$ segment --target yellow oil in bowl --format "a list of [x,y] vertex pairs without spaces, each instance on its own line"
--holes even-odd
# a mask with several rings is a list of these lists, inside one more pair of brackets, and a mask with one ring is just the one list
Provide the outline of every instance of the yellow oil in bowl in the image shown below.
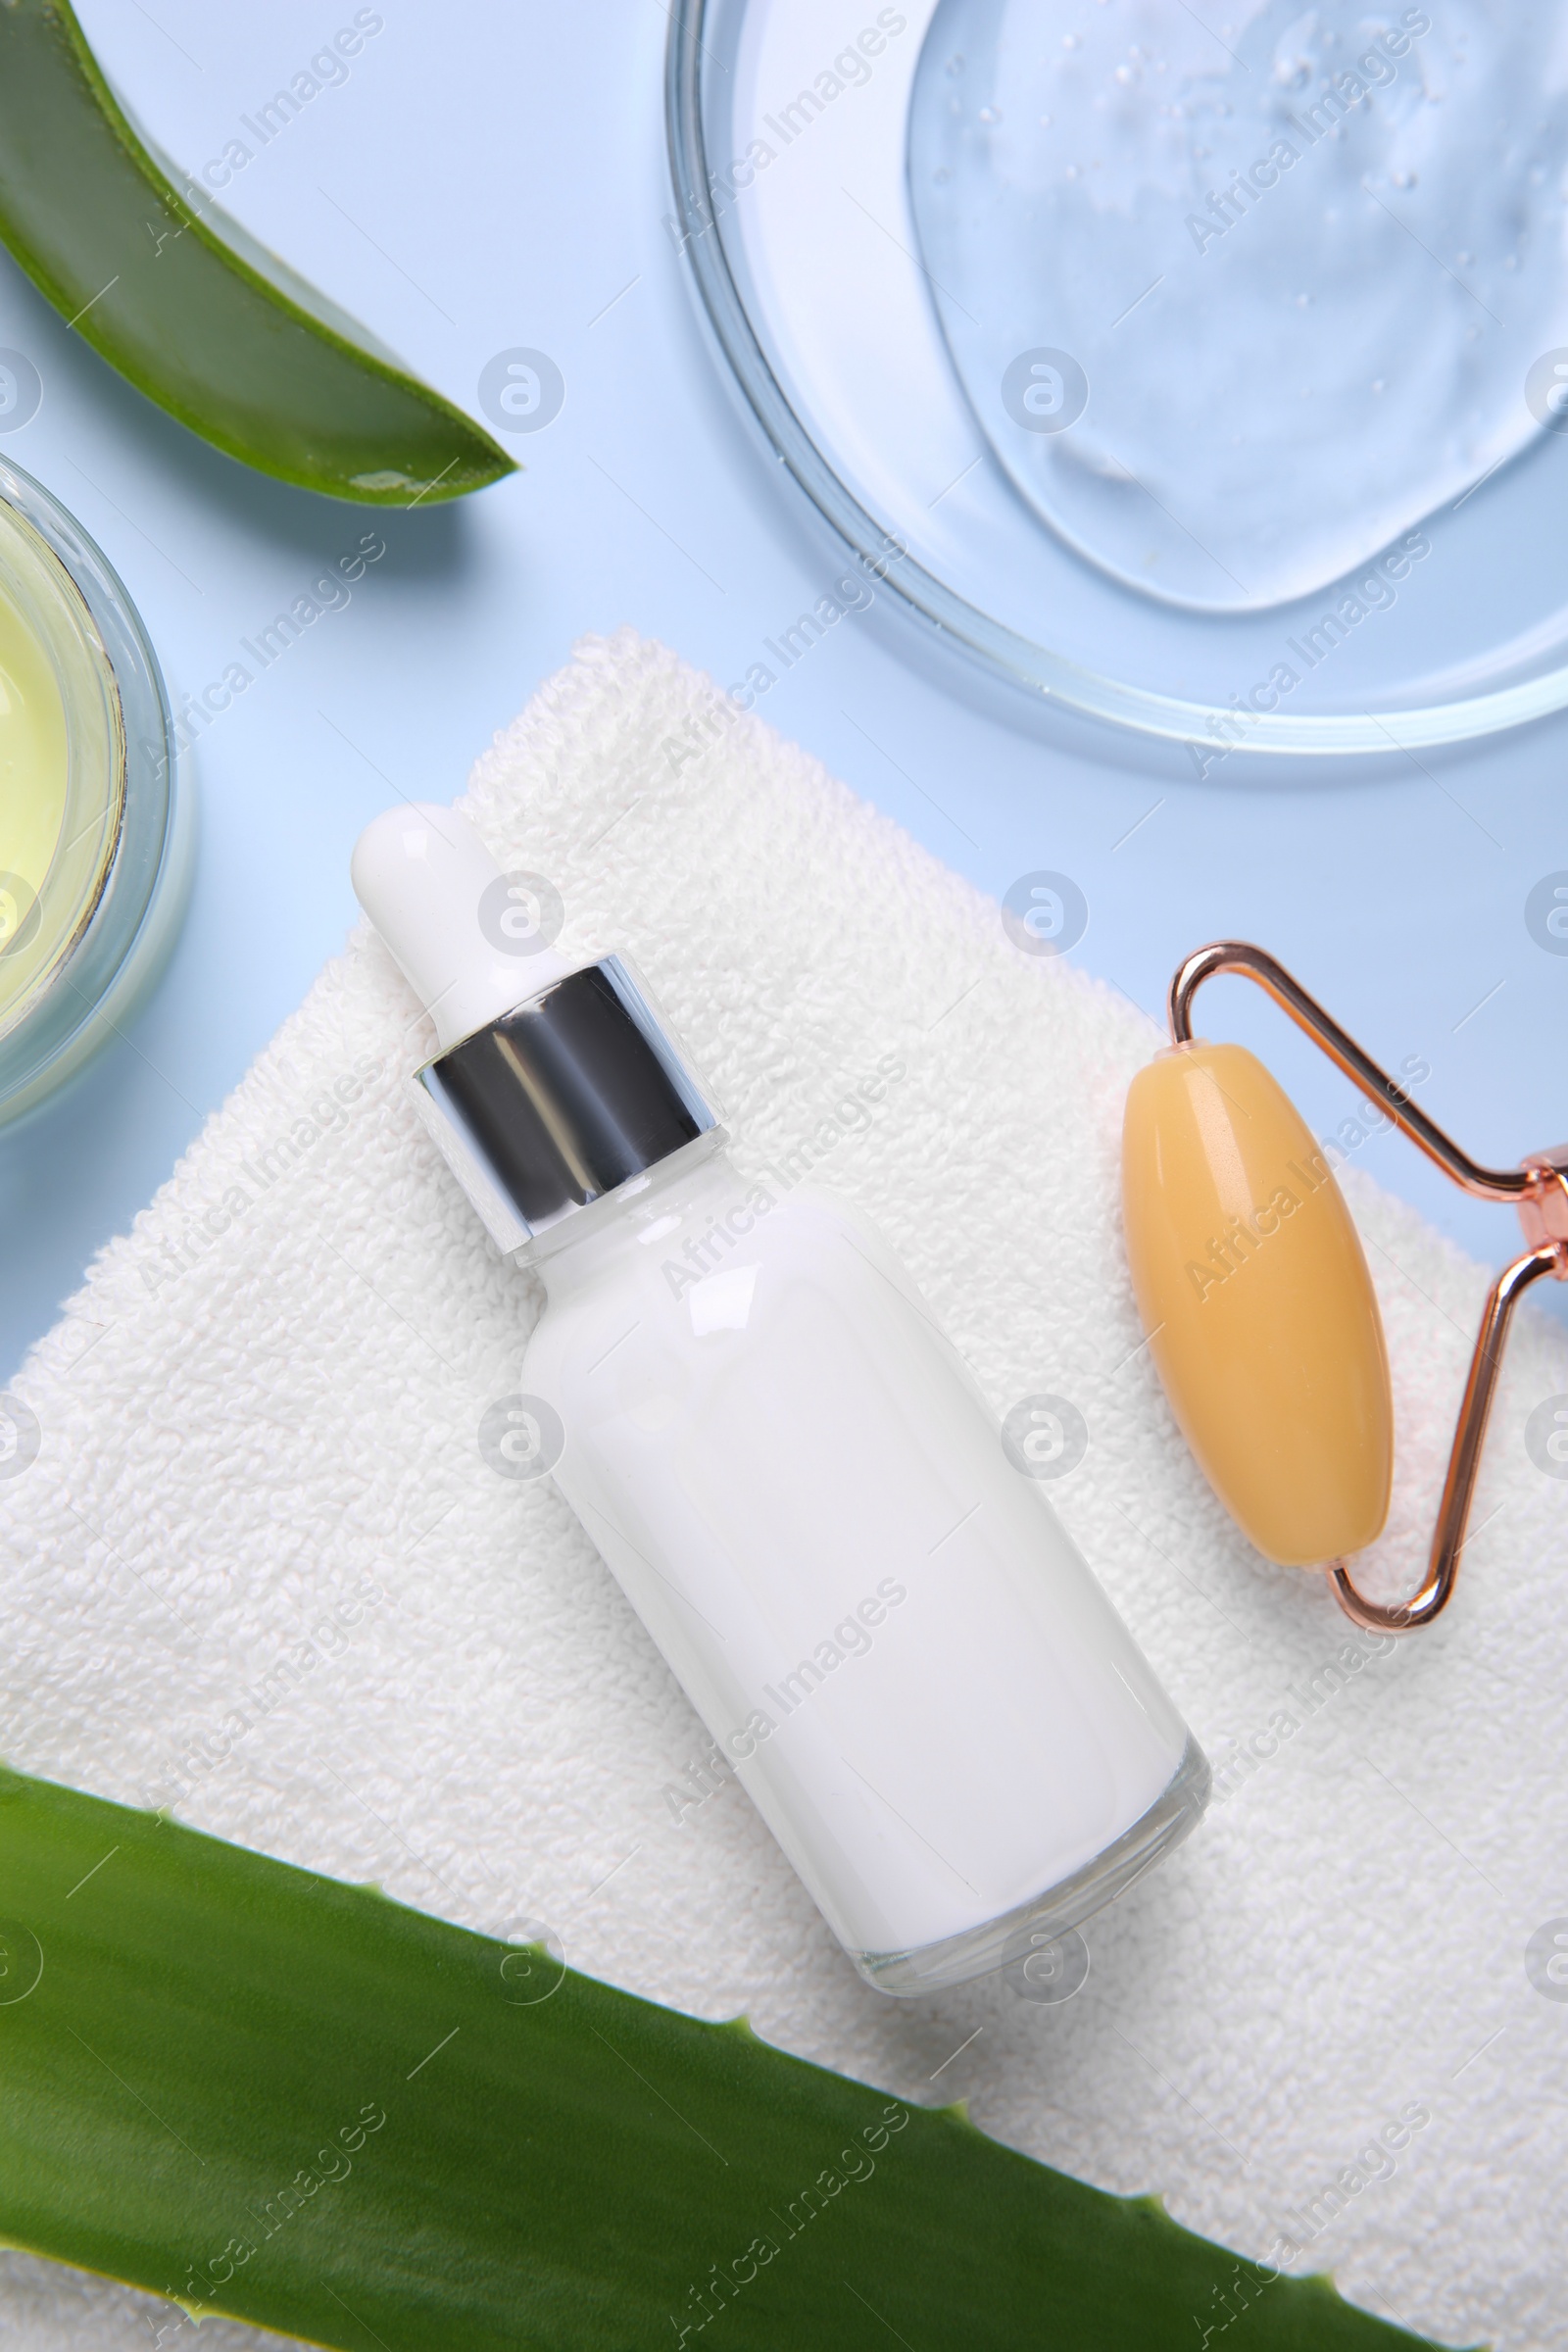
[[129,598],[98,549],[41,486],[13,468],[0,467],[0,1125],[35,1106],[123,1024],[157,970],[182,907],[189,863],[189,820],[178,794],[173,731],[156,661]]
[[67,731],[62,697],[39,639],[13,603],[0,598],[0,1023],[25,995],[41,932],[40,898],[62,838],[67,793]]

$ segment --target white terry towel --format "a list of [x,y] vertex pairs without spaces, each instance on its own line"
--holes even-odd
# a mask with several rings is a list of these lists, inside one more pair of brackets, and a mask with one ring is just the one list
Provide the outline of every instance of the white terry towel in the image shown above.
[[[1319,1577],[1266,1568],[1235,1533],[1186,1452],[1147,1359],[1120,1243],[1116,1173],[1122,1094],[1156,1033],[1113,992],[1011,944],[996,907],[658,645],[590,641],[477,764],[465,805],[505,863],[550,876],[565,900],[568,942],[633,954],[756,1161],[808,1144],[819,1178],[856,1197],[889,1233],[999,1408],[1045,1391],[1078,1403],[1090,1446],[1053,1497],[1215,1763],[1221,1792],[1198,1835],[1087,1930],[1092,1974],[1071,2001],[1037,2004],[995,1981],[909,2005],[862,1987],[737,1786],[703,1794],[704,1731],[555,1490],[497,1476],[478,1446],[485,1408],[515,1390],[537,1291],[501,1262],[425,1138],[402,1087],[430,1035],[380,944],[358,932],[25,1367],[14,1392],[39,1425],[37,1457],[6,1487],[0,1614],[0,1745],[13,1763],[188,1822],[482,1929],[546,1922],[576,1967],[712,2019],[744,2012],[775,2043],[926,2102],[961,2098],[988,2132],[1107,2188],[1162,2192],[1179,2220],[1259,2258],[1287,2234],[1367,2307],[1455,2342],[1558,2348],[1568,2290],[1561,2173],[1568,2000],[1525,1947],[1568,1903],[1568,1592],[1560,1538],[1568,1492],[1526,1448],[1529,1411],[1568,1388],[1568,1342],[1526,1306],[1505,1375],[1458,1595],[1439,1627],[1397,1642],[1354,1636]],[[1388,1569],[1416,1582],[1486,1276],[1402,1205],[1350,1176],[1393,1355],[1400,1455]],[[36,2352],[145,2347],[154,2301],[12,2254],[0,2257],[0,2342]],[[905,1070],[873,1111],[838,1107],[890,1057]]]

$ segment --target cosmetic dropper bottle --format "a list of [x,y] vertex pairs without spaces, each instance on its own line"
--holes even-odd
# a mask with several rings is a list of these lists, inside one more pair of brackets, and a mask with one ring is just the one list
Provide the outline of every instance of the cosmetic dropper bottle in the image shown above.
[[616,956],[577,962],[553,945],[533,878],[501,875],[467,820],[442,806],[402,806],[371,823],[353,855],[357,896],[435,1024],[439,1050],[414,1082],[428,1128],[502,1252],[538,1273],[548,1300],[526,1350],[514,1451],[553,1476],[860,1975],[883,1992],[915,1995],[1027,1959],[1113,1898],[1199,1820],[1209,1789],[1207,1763],[1040,1489],[1009,1460],[998,1423],[888,1246],[854,1208],[807,1183],[753,1182],[735,1171],[715,1110],[631,973]]

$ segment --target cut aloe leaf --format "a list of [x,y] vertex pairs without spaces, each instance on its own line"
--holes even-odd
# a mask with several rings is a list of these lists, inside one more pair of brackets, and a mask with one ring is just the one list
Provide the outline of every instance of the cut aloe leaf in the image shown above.
[[516,469],[512,459],[459,410],[404,371],[389,354],[190,186],[186,194],[113,95],[66,0],[3,0],[0,10],[0,237],[61,316],[133,384],[194,431],[240,461],[291,483],[347,499],[401,506],[461,496]]
[[[979,2352],[1185,2352],[1232,2320],[1251,2352],[1394,2352],[1418,2340],[1345,2305],[1325,2279],[1276,2277],[1180,2229],[1154,2200],[1110,2197],[991,2142],[955,2111],[926,2112],[765,2047],[744,2025],[708,2026],[565,1971],[544,1945],[499,1942],[132,1810],[7,1772],[0,1788],[0,2237],[163,2293],[194,2317],[220,2311],[350,2352],[614,2352],[698,2341],[707,2323],[733,2352],[887,2352],[890,2343]],[[157,2341],[182,2343],[183,2312],[171,2307]]]

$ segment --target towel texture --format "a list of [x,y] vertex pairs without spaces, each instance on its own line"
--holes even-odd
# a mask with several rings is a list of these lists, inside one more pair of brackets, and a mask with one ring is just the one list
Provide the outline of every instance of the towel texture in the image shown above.
[[[1507,1367],[1458,1596],[1439,1628],[1399,1643],[1353,1635],[1320,1578],[1264,1567],[1231,1528],[1183,1447],[1141,1343],[1119,1234],[1116,1171],[1122,1093],[1158,1036],[1122,997],[1010,939],[997,908],[663,649],[627,635],[588,644],[478,761],[465,805],[505,863],[549,877],[565,902],[568,943],[632,953],[757,1162],[805,1145],[817,1178],[857,1198],[901,1250],[1000,1411],[1039,1392],[1071,1399],[1088,1424],[1088,1452],[1052,1495],[1216,1765],[1217,1798],[1197,1837],[1087,1930],[1092,1972],[1071,2000],[1032,2001],[995,1981],[921,2004],[891,2004],[860,1985],[737,1786],[704,1781],[705,1733],[555,1490],[500,1475],[480,1441],[486,1408],[515,1390],[538,1293],[501,1262],[424,1136],[403,1088],[430,1034],[379,943],[358,932],[27,1364],[13,1392],[38,1448],[1,1491],[0,1744],[9,1760],[485,1929],[542,1920],[577,1967],[706,2017],[748,2014],[775,2043],[928,2102],[962,2098],[985,2130],[1107,2188],[1162,2192],[1178,2219],[1258,2257],[1285,2235],[1358,2301],[1455,2343],[1560,2346],[1568,2269],[1560,2186],[1568,1999],[1530,1938],[1568,1909],[1568,1485],[1526,1422],[1568,1386],[1568,1343],[1527,1306]],[[1389,1328],[1400,1446],[1395,1511],[1377,1562],[1389,1585],[1416,1580],[1487,1273],[1350,1169],[1346,1177]],[[37,2352],[144,2346],[172,2314],[154,2301],[15,2254],[0,2256],[0,2343]],[[873,1110],[848,1098],[889,1055],[906,1070]]]

